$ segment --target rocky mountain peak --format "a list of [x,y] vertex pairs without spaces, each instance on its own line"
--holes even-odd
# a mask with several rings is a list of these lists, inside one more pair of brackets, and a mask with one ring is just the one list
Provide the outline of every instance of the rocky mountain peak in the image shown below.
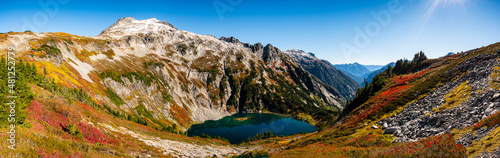
[[219,40],[224,41],[230,43],[238,44],[241,43],[239,40],[234,37],[226,37],[222,36],[224,37],[219,38]]
[[289,50],[285,51],[287,52],[283,52],[289,55],[293,58],[300,60],[302,58],[317,59],[314,55],[313,53],[306,53],[305,51],[296,49],[293,49]]
[[99,36],[118,38],[128,35],[138,34],[141,33],[145,34],[150,33],[161,33],[165,32],[179,30],[169,23],[165,21],[161,21],[154,18],[143,20],[137,20],[132,17],[123,17],[125,18],[120,18],[119,20],[109,27],[103,31],[101,33]]
[[281,51],[277,48],[271,45],[272,44],[267,44],[264,48],[263,52],[262,57],[265,62],[271,62],[276,60],[276,57],[277,59],[280,52],[281,54]]

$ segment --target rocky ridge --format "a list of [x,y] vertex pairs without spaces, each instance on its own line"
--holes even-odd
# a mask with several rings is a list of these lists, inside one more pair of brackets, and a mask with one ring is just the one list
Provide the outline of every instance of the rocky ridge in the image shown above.
[[[38,49],[45,44],[56,48],[62,53],[52,56],[35,56],[31,55],[26,58],[32,61],[43,61],[59,67],[64,65],[78,72],[72,76],[61,76],[63,80],[69,81],[78,80],[92,87],[108,88],[119,96],[125,102],[121,105],[116,105],[108,96],[100,94],[92,94],[95,89],[83,86],[79,83],[73,82],[67,83],[73,87],[82,87],[96,97],[109,105],[114,109],[128,113],[134,113],[137,106],[143,104],[148,111],[152,111],[155,118],[160,120],[165,119],[175,124],[179,124],[182,130],[187,130],[190,124],[207,120],[215,120],[236,112],[258,112],[258,106],[251,109],[242,106],[248,101],[257,102],[259,107],[267,107],[266,102],[253,100],[258,98],[239,99],[247,93],[241,82],[250,72],[259,70],[254,79],[248,81],[255,85],[259,83],[266,86],[276,84],[276,80],[294,80],[288,83],[299,85],[301,91],[310,91],[309,96],[302,96],[302,100],[308,98],[312,101],[315,95],[323,100],[311,104],[317,107],[322,106],[331,106],[341,109],[344,101],[335,89],[316,79],[300,67],[294,66],[294,61],[271,44],[264,46],[259,43],[252,45],[242,43],[234,39],[227,42],[208,35],[200,35],[187,31],[179,30],[169,23],[155,19],[139,20],[130,17],[122,18],[105,30],[97,37],[82,37],[61,33],[46,33],[38,34],[34,33],[10,35],[1,47],[6,47],[13,44],[21,48],[29,46],[33,49]],[[145,82],[144,77],[155,77],[152,82]],[[106,76],[107,71],[112,75],[99,79],[91,76]],[[262,95],[272,90],[263,90]],[[290,78],[289,74],[294,74],[295,78]],[[274,112],[286,112],[281,109]],[[101,87],[92,84],[103,85]],[[52,41],[47,43],[43,41]]]
[[319,59],[311,53],[307,53],[302,50],[297,50],[293,49],[291,50],[287,50],[285,53],[289,55],[296,62],[300,64],[302,68],[303,68],[316,77],[324,83],[329,85],[335,88],[345,100],[348,100],[354,98],[356,92],[359,86],[354,80],[341,71],[332,66],[332,64],[325,60]]
[[[461,130],[476,123],[489,116],[497,113],[500,109],[500,91],[491,87],[491,80],[499,81],[499,78],[492,78],[490,74],[494,73],[494,68],[500,65],[498,59],[499,55],[495,53],[481,54],[466,60],[450,71],[459,71],[464,73],[455,80],[444,84],[423,98],[413,102],[404,107],[401,113],[389,118],[383,120],[377,123],[385,130],[384,134],[392,134],[397,137],[394,141],[399,142],[410,142],[431,136],[449,133],[455,129]],[[470,97],[458,106],[444,111],[435,112],[432,110],[439,107],[445,103],[444,97],[457,87],[466,82],[471,89]],[[470,146],[473,140],[478,141],[486,136],[498,127],[498,125],[490,128],[481,128],[476,131],[475,134],[469,133],[463,135],[456,141],[466,147]],[[466,52],[463,56],[474,52]]]

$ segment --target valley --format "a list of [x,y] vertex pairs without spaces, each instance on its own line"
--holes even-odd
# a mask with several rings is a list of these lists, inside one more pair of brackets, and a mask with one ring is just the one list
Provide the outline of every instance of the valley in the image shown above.
[[[8,121],[8,104],[1,104],[1,140],[9,140],[10,123],[15,125],[16,150],[9,150],[9,143],[1,143],[0,157],[235,157],[475,157],[494,157],[500,154],[499,124],[500,98],[500,43],[432,59],[428,58],[423,52],[417,52],[412,60],[402,59],[386,65],[369,65],[365,67],[358,63],[347,65],[335,65],[302,50],[294,49],[283,51],[271,44],[245,43],[233,37],[217,37],[180,30],[168,22],[155,19],[138,20],[130,17],[120,19],[97,36],[89,37],[59,32],[36,33],[31,31],[0,33],[0,55],[7,56],[10,47],[16,48],[16,60],[14,68],[1,67],[0,102],[7,103],[14,94],[16,122]],[[15,87],[9,87],[8,71],[16,68]],[[9,66],[9,61],[2,57],[0,64]],[[364,78],[360,84],[359,77]]]

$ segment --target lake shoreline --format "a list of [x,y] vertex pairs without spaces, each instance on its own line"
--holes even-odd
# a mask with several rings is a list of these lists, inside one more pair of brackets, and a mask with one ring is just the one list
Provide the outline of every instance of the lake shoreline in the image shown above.
[[187,132],[188,136],[220,137],[228,140],[232,144],[238,144],[244,141],[264,132],[271,132],[279,136],[286,136],[303,133],[312,133],[317,131],[316,127],[308,122],[296,119],[292,116],[285,116],[281,114],[277,114],[266,112],[261,113],[237,113],[227,117],[218,120],[206,121],[204,123],[193,125]]

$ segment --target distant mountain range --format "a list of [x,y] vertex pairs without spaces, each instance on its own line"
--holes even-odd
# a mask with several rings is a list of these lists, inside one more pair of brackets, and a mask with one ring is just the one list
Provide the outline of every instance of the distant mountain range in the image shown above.
[[[396,63],[392,62],[388,64],[379,68],[378,70],[373,71],[370,73],[363,75],[364,80],[365,79],[367,83],[370,83],[375,76],[385,71],[389,66],[394,67]],[[363,83],[360,84],[363,88],[365,85],[364,81]]]
[[362,87],[364,87],[365,83],[364,84],[365,80],[369,83],[370,83],[373,77],[382,72],[389,66],[390,66],[394,67],[395,63],[391,63],[386,65],[363,65],[356,62],[355,63],[345,64],[340,64],[332,65],[337,69],[342,71],[347,75],[357,82]]
[[375,71],[380,69],[385,66],[383,65],[363,65],[364,67],[370,71]]
[[371,72],[371,70],[370,70],[364,66],[356,62],[355,63],[347,64],[342,64],[332,65],[336,68],[346,73],[349,73],[355,76],[362,76],[366,74]]

